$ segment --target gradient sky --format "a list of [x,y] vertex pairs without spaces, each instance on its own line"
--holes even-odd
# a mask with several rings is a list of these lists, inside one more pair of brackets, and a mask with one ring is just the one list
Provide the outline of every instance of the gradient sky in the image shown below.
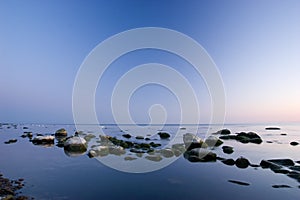
[[[79,67],[91,50],[104,40],[113,35],[129,29],[143,27],[162,27],[177,30],[193,38],[205,48],[219,68],[226,91],[226,123],[261,122],[300,122],[300,1],[294,0],[260,0],[196,1],[120,1],[29,1],[0,0],[0,122],[73,123],[72,112],[72,98],[73,84]],[[127,71],[134,66],[149,62],[156,62],[170,65],[186,76],[197,92],[201,111],[201,122],[208,123],[210,101],[208,92],[202,79],[183,61],[171,54],[154,50],[145,50],[130,53],[114,62],[99,84],[96,97],[97,112],[101,123],[112,122],[109,96],[116,81]],[[142,88],[134,94],[130,102],[133,119],[140,123],[149,121],[147,110],[152,104],[159,103],[165,105],[168,112],[168,122],[176,121],[179,115],[178,102],[167,89],[154,85],[149,85]]]

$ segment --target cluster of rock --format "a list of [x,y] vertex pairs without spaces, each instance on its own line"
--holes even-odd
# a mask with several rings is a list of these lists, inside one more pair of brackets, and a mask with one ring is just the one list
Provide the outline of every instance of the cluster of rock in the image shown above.
[[236,140],[242,143],[250,143],[261,144],[263,142],[260,136],[257,134],[253,132],[247,132],[249,133],[244,132],[240,132],[242,133],[230,134],[231,133],[221,136],[220,135],[220,139],[227,140],[229,139]]
[[7,179],[9,178],[4,178],[2,174],[0,174],[0,199],[4,199],[19,200],[26,200],[30,198],[22,195],[20,197],[16,192],[23,188],[24,184],[24,182],[23,184],[24,179],[12,180]]

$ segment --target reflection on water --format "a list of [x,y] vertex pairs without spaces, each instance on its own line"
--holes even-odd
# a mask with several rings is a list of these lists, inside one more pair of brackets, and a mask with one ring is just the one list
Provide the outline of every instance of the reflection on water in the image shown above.
[[[256,197],[263,198],[265,194],[258,192],[253,195],[253,191],[267,191],[268,195],[275,199],[300,197],[300,191],[298,187],[300,180],[300,145],[290,145],[291,142],[299,142],[298,131],[300,127],[290,126],[284,126],[279,130],[265,130],[265,126],[259,125],[235,125],[225,126],[232,132],[222,131],[206,138],[206,131],[213,134],[222,128],[217,126],[212,130],[207,130],[208,126],[186,126],[182,127],[176,126],[155,127],[151,126],[142,133],[133,131],[131,126],[127,126],[123,131],[114,125],[102,126],[105,135],[96,131],[94,126],[86,126],[84,130],[76,130],[74,125],[24,125],[0,124],[0,151],[3,152],[0,161],[0,170],[13,177],[18,176],[25,177],[29,185],[24,188],[23,192],[35,197],[48,199],[53,198],[78,199],[98,198],[99,179],[105,180],[106,186],[102,186],[102,196],[111,199],[122,198],[130,193],[130,184],[133,188],[142,187],[142,191],[136,191],[132,198],[142,197],[163,199],[167,198],[196,199],[198,198],[190,193],[209,192],[203,196],[212,199],[227,198],[235,199],[248,199]],[[88,184],[77,184],[69,180],[77,177]],[[69,186],[63,189],[58,184],[59,179]],[[86,192],[79,193],[73,189],[79,187]],[[21,171],[12,166],[24,166]],[[243,189],[243,194],[239,194],[240,187],[251,189]],[[148,185],[152,185],[152,191],[147,191]],[[173,188],[166,188],[166,183],[171,184]],[[125,173],[119,171],[131,172],[137,174]],[[238,194],[236,198],[232,197],[232,194]],[[111,168],[119,170],[111,172]],[[163,196],[161,191],[168,194]],[[152,172],[147,174],[141,172]],[[141,177],[137,173],[142,173]],[[277,191],[281,191],[279,195]]]

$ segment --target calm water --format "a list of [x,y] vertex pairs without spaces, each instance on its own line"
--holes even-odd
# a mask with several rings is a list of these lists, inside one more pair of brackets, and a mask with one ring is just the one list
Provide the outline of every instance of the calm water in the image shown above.
[[[86,153],[73,157],[68,156],[63,149],[56,146],[46,147],[34,145],[27,138],[20,138],[24,131],[30,131],[35,135],[39,133],[44,134],[53,134],[58,128],[65,128],[71,136],[76,130],[75,125],[34,125],[26,124],[14,126],[2,125],[0,132],[0,172],[12,179],[25,178],[25,186],[21,193],[40,199],[147,199],[300,199],[299,182],[283,174],[277,174],[268,169],[263,169],[259,167],[250,167],[243,169],[226,165],[219,161],[206,163],[191,163],[182,156],[165,158],[158,162],[146,160],[146,154],[140,155],[129,152],[123,155],[109,155],[102,158],[89,158]],[[246,157],[252,164],[259,164],[262,159],[289,158],[295,161],[300,161],[300,146],[290,146],[291,141],[300,141],[300,125],[284,125],[280,124],[281,130],[277,131],[265,131],[266,125],[225,125],[224,127],[229,129],[234,133],[244,131],[254,131],[262,137],[264,143],[258,144],[245,144],[232,140],[224,140],[224,145],[234,146],[234,154],[223,154],[221,146],[212,149],[219,157],[236,159],[241,156]],[[153,141],[162,144],[161,149],[168,147],[169,143],[183,143],[181,135],[188,132],[196,134],[204,138],[207,131],[211,133],[222,128],[217,126],[210,127],[203,125],[198,127],[194,126],[185,126],[186,130],[179,130],[179,126],[153,126],[140,130],[133,126],[122,127],[123,133],[118,126],[110,125],[103,128],[104,134],[118,137],[127,132],[133,135],[139,135],[148,136]],[[89,141],[89,150],[99,138],[98,126],[82,126],[83,136],[90,134],[97,136]],[[161,129],[173,134],[170,140],[160,140],[157,135],[152,135]],[[235,180],[250,183],[249,187],[228,182],[228,180]],[[142,169],[147,166],[149,173],[128,173],[122,171],[137,171]],[[281,185],[283,184],[291,186],[291,188],[273,188],[272,185]],[[3,142],[13,138],[18,139],[17,143],[9,144]],[[125,156],[135,157],[134,161],[124,161]],[[179,136],[174,134],[178,131],[180,132]],[[287,133],[286,137],[280,134]],[[150,169],[159,169],[154,171]]]

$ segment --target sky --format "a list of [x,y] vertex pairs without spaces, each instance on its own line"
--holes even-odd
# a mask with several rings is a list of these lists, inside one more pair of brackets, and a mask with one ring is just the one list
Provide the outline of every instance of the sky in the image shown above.
[[[194,39],[206,50],[218,68],[224,84],[226,99],[226,112],[225,123],[300,122],[300,2],[296,0],[270,0],[260,1],[256,0],[198,1],[159,1],[133,0],[123,1],[86,1],[50,0],[40,1],[0,0],[0,121],[19,123],[73,123],[72,104],[73,86],[79,69],[85,59],[96,46],[111,36],[130,29],[145,27],[161,27],[178,31]],[[100,123],[114,123],[114,117],[111,111],[111,97],[113,88],[122,75],[138,65],[149,63],[160,63],[170,66],[187,78],[195,92],[199,103],[201,123],[209,123],[211,116],[211,99],[203,78],[193,70],[193,66],[172,53],[153,49],[146,49],[128,53],[115,60],[104,74],[98,85],[95,97],[96,111]],[[167,111],[167,123],[176,123],[180,118],[179,100],[168,88],[153,84],[140,87],[131,97],[129,104],[132,119],[138,123],[150,123],[148,112],[151,105],[162,104]]]

